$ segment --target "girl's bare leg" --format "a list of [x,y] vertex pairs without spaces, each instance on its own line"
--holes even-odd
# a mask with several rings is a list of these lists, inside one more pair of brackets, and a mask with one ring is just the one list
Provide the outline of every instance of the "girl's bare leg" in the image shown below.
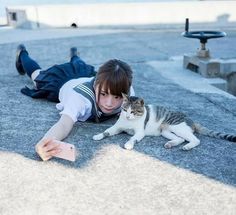
[[34,81],[39,74],[41,70],[42,69],[38,69],[36,70],[32,73],[31,78],[35,87],[36,87],[36,82]]

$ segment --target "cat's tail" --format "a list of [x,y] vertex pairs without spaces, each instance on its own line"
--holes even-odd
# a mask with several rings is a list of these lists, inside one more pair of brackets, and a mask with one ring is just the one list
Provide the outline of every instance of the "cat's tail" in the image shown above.
[[198,133],[203,135],[215,138],[218,138],[226,140],[233,142],[236,142],[236,135],[228,134],[220,132],[216,132],[205,127],[199,124],[195,123],[193,125],[194,130]]

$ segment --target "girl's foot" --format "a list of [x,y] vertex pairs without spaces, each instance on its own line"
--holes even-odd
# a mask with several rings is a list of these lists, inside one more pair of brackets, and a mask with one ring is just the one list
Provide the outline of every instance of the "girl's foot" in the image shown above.
[[73,58],[75,56],[79,56],[79,54],[76,47],[72,47],[70,50],[70,58]]
[[16,52],[16,63],[15,61],[16,68],[18,72],[20,75],[24,75],[25,73],[24,69],[23,68],[22,64],[20,60],[20,55],[22,51],[26,51],[28,53],[26,50],[25,46],[23,44],[19,44],[21,45],[18,45]]

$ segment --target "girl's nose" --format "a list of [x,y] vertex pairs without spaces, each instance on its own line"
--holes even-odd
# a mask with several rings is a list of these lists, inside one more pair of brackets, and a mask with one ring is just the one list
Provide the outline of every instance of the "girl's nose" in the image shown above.
[[113,98],[112,97],[108,97],[106,101],[106,105],[109,107],[112,107],[113,105]]

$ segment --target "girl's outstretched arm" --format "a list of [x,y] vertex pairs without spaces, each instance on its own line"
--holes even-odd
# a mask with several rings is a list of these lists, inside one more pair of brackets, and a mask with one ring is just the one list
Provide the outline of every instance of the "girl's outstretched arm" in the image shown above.
[[35,149],[36,151],[42,159],[43,160],[45,161],[50,159],[51,158],[59,152],[58,147],[59,145],[52,140],[62,140],[66,138],[69,134],[73,127],[74,123],[74,121],[68,115],[62,114],[60,118],[57,123],[56,123],[49,129],[41,140],[36,144]]
[[66,138],[69,134],[73,127],[74,123],[74,121],[68,115],[62,114],[60,118],[57,123],[56,123],[48,130],[44,136],[44,138],[52,138],[58,140],[62,140]]

